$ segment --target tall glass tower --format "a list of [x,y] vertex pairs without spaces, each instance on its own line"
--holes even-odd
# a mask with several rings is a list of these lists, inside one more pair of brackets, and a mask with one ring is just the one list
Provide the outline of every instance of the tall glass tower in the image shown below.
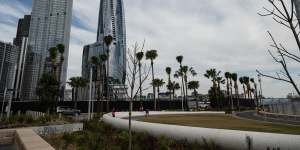
[[[60,80],[62,81],[62,88],[65,86],[68,61],[70,32],[72,13],[73,0],[33,0],[33,5],[31,15],[30,27],[29,32],[28,49],[28,53],[27,53],[22,87],[21,96],[23,100],[37,100],[36,92],[37,84],[43,73],[47,73],[50,69],[49,68],[49,54],[48,49],[57,45],[58,44],[64,44],[65,46],[64,58],[65,58],[60,76]],[[58,54],[58,59],[60,57]]]
[[[113,40],[112,44],[110,48],[109,69],[109,76],[114,78],[115,79],[119,80],[120,84],[125,82],[126,68],[126,37],[125,22],[125,18],[123,0],[101,0],[100,2],[99,17],[98,21],[97,42],[99,43],[103,43],[104,36],[111,35],[113,36]],[[103,49],[107,49],[104,44]]]

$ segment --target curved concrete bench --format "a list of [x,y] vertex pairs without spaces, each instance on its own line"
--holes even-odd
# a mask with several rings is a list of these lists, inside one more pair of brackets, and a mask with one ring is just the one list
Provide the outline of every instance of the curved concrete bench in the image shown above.
[[[300,150],[300,136],[298,135],[281,134],[258,132],[242,131],[236,130],[218,129],[195,127],[183,126],[144,122],[132,120],[132,130],[136,132],[146,132],[153,136],[164,136],[175,139],[180,140],[188,140],[189,142],[193,142],[197,141],[201,144],[204,144],[203,138],[208,141],[212,140],[215,144],[227,149],[236,150],[246,149],[250,146],[254,150],[267,150],[267,148],[273,149],[274,148],[280,148],[280,150]],[[128,120],[126,119],[128,116],[128,112],[117,112],[115,118],[110,114],[105,114],[103,117],[104,122],[108,123],[117,128],[122,129],[128,129]],[[159,115],[182,114],[203,114],[216,113],[220,114],[220,112],[150,112],[150,115]],[[134,117],[143,116],[146,114],[143,112],[133,112],[132,115]]]

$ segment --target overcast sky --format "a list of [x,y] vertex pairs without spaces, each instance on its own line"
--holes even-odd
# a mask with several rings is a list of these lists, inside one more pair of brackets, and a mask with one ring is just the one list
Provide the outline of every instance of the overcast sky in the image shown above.
[[[273,22],[271,18],[267,17],[261,17],[256,13],[262,11],[263,6],[269,7],[265,0],[124,0],[127,32],[127,46],[129,47],[136,42],[140,43],[146,38],[146,49],[157,49],[159,56],[155,63],[156,76],[163,78],[167,78],[164,71],[166,66],[171,66],[173,70],[178,69],[178,65],[175,59],[176,55],[183,55],[184,59],[183,63],[194,67],[199,74],[192,80],[200,80],[200,93],[207,93],[207,89],[211,86],[211,81],[202,77],[206,69],[214,67],[224,72],[228,71],[233,72],[237,72],[239,76],[246,75],[252,77],[256,77],[255,69],[259,69],[263,70],[267,73],[273,73],[280,70],[280,66],[276,65],[267,53],[270,44],[270,40],[265,31],[270,30],[278,40],[284,44],[290,49],[296,49],[294,41],[289,31]],[[96,34],[98,18],[98,12],[100,0],[74,0],[73,13],[73,22],[71,32],[70,52],[69,57],[68,77],[77,76],[81,75],[81,58],[83,46],[96,41]],[[16,32],[17,20],[25,14],[30,14],[31,8],[31,0],[0,0],[0,41],[12,42]],[[263,91],[264,95],[272,97],[285,97],[287,93],[293,92],[293,88],[289,85],[281,82],[263,78]],[[290,62],[290,67],[297,82],[299,85],[299,67],[294,62]]]

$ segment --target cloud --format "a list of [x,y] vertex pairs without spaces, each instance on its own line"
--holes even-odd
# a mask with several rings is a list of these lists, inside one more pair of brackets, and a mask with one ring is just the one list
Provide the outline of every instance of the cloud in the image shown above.
[[[200,80],[200,89],[201,93],[207,93],[207,89],[211,86],[211,82],[202,76],[206,69],[213,67],[223,71],[237,72],[241,76],[248,75],[256,78],[255,69],[261,69],[268,73],[280,70],[280,66],[276,65],[268,54],[267,50],[270,44],[270,40],[266,33],[267,30],[271,31],[275,38],[290,49],[298,53],[296,45],[290,32],[282,26],[278,25],[269,17],[261,17],[256,13],[262,10],[263,6],[269,7],[267,1],[242,0],[190,0],[186,1],[180,0],[124,0],[127,32],[127,43],[128,47],[137,42],[141,42],[146,38],[146,49],[157,49],[159,52],[159,56],[155,63],[156,76],[162,78],[166,79],[166,75],[164,71],[166,66],[171,66],[173,70],[178,69],[178,65],[175,59],[176,55],[184,55],[184,65],[192,66],[197,70],[198,76],[193,80]],[[95,42],[98,19],[98,12],[100,0],[74,0],[73,17],[73,23],[71,31],[70,54],[69,59],[68,78],[72,76],[77,76],[81,74],[81,58],[83,46]],[[1,36],[1,40],[11,41],[15,34],[17,18],[22,16],[29,11],[28,6],[20,1],[15,1],[5,0],[0,6],[0,34],[5,36]],[[268,79],[263,79],[263,86],[264,94],[268,96],[279,97],[283,97],[294,89],[289,85],[281,82]],[[290,66],[296,81],[300,81],[298,76],[299,72],[298,64],[294,62],[290,62]]]

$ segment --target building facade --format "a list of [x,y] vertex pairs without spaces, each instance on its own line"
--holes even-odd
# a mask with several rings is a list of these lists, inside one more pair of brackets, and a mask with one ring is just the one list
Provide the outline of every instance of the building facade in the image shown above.
[[12,94],[13,94],[11,90],[12,89],[14,88],[14,83],[15,79],[14,77],[16,73],[17,64],[18,54],[18,48],[10,43],[2,42],[0,40],[0,99],[3,100],[4,98],[5,88],[10,90],[9,92],[8,90],[5,96],[5,100],[12,98]]
[[[64,44],[65,48],[64,57],[64,61],[62,66],[62,70],[60,76],[60,80],[62,83],[61,88],[64,89],[66,81],[66,78],[69,49],[70,32],[71,24],[72,12],[73,0],[33,0],[33,5],[31,15],[29,34],[28,43],[28,47],[24,72],[22,88],[21,92],[21,96],[23,100],[35,100],[38,98],[36,94],[36,90],[39,80],[43,74],[50,71],[49,64],[48,60],[49,54],[48,50],[52,47],[54,47],[58,44]],[[60,56],[58,54],[58,62]]]
[[118,80],[120,84],[125,84],[126,66],[126,37],[125,22],[125,18],[123,0],[101,0],[100,3],[99,15],[98,22],[97,39],[96,43],[85,46],[84,53],[89,53],[89,57],[84,56],[83,65],[82,67],[83,71],[82,73],[84,77],[87,73],[89,69],[86,68],[90,58],[93,56],[98,56],[102,53],[106,53],[108,47],[104,44],[103,40],[105,36],[109,35],[113,36],[113,41],[109,49],[109,77],[113,78],[114,80]]
[[22,79],[24,72],[24,68],[26,57],[27,52],[28,40],[30,26],[31,16],[29,15],[25,15],[24,18],[19,19],[18,24],[16,36],[14,39],[13,44],[18,47],[17,54],[18,57],[17,62],[17,67],[15,76],[14,87],[14,92],[13,96],[14,100],[20,100],[20,92],[23,80]]

